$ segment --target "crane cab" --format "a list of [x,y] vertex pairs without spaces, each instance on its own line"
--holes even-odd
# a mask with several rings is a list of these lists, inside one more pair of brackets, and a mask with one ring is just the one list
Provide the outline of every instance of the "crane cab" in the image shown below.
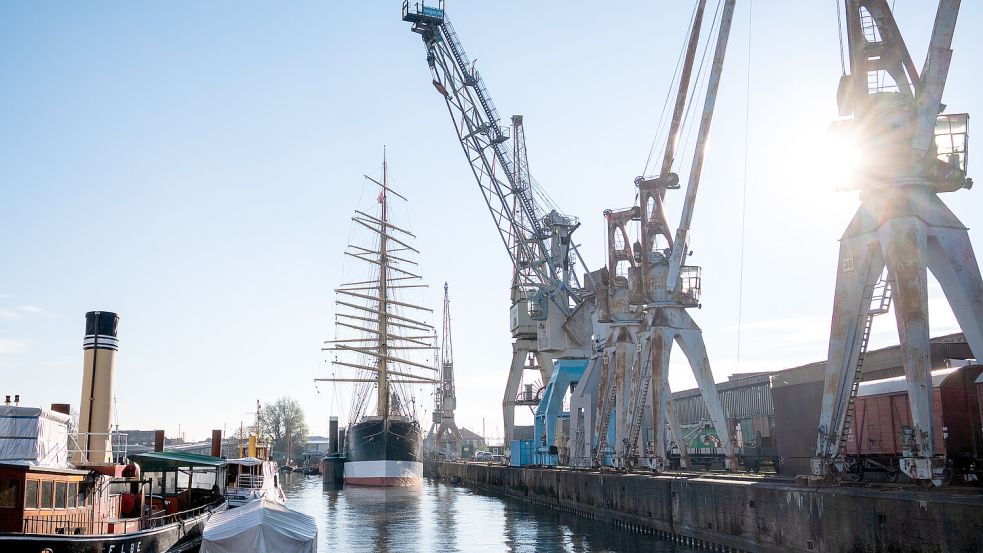
[[409,0],[404,0],[402,10],[402,20],[418,24],[442,24],[444,20],[444,0],[438,0],[436,6],[430,5],[429,7],[424,1],[416,2],[411,6]]

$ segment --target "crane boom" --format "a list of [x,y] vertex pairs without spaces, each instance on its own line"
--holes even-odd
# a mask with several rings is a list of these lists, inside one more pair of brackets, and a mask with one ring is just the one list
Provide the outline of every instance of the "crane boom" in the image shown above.
[[[554,233],[548,226],[553,218],[545,218],[535,200],[527,167],[516,167],[515,150],[508,147],[509,127],[503,125],[490,95],[480,75],[467,55],[448,18],[442,0],[434,6],[404,1],[402,19],[413,24],[413,31],[421,35],[427,51],[427,58],[436,90],[443,96],[465,154],[505,247],[517,272],[530,273],[541,287],[559,282],[567,286],[569,263],[566,255],[558,255],[551,243]],[[524,143],[521,147],[521,160],[526,160]],[[579,303],[576,293],[571,293],[572,299]]]
[[666,281],[667,291],[675,292],[679,283],[678,279],[688,253],[689,232],[695,207],[696,199],[702,173],[702,168],[724,62],[735,5],[732,0],[725,3],[706,92],[703,111],[698,132],[698,136],[683,208],[670,256],[670,261]]

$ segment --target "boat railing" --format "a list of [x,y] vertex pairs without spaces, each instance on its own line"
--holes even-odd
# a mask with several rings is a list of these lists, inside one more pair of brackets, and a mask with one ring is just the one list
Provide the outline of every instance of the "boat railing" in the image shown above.
[[118,432],[102,433],[83,433],[69,434],[68,456],[75,464],[88,465],[119,464],[125,464],[128,452],[127,434]]
[[[157,528],[196,517],[217,506],[221,502],[212,502],[189,509],[174,513],[145,517],[141,520],[137,518],[127,519],[115,519],[95,521],[89,520],[87,513],[46,517],[42,516],[32,517],[4,517],[0,522],[0,528],[4,528],[6,532],[37,535],[93,535],[116,534],[120,525],[136,525],[141,529]],[[19,521],[21,530],[16,530]],[[109,529],[118,529],[114,532]]]
[[262,489],[264,482],[264,476],[262,475],[241,474],[236,477],[235,487],[239,489]]
[[23,517],[15,517],[21,520],[22,527],[19,532],[7,524],[3,525],[8,531],[25,534],[74,535],[84,535],[108,533],[108,526],[106,522],[96,522],[88,519],[88,513],[79,513],[75,515]]
[[154,528],[197,517],[206,511],[216,506],[219,502],[208,503],[189,509],[170,514],[157,515],[146,519],[145,527],[150,528]]

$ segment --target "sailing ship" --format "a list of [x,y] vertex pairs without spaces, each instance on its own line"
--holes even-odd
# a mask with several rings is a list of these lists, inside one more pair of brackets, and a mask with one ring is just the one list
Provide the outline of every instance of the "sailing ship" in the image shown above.
[[[379,187],[377,215],[356,210],[352,220],[356,228],[369,230],[374,248],[349,244],[345,254],[368,267],[370,278],[346,283],[336,289],[336,339],[325,342],[327,350],[336,352],[331,364],[344,372],[356,371],[354,376],[342,375],[318,380],[355,384],[345,448],[344,484],[376,486],[413,486],[422,483],[423,469],[422,432],[415,410],[414,387],[436,384],[436,330],[425,318],[433,311],[406,298],[412,291],[426,289],[413,258],[421,253],[412,245],[416,235],[391,221],[390,199],[407,200],[389,186],[388,166],[384,155],[381,181],[365,175],[367,179]],[[374,389],[374,410],[371,398]]]

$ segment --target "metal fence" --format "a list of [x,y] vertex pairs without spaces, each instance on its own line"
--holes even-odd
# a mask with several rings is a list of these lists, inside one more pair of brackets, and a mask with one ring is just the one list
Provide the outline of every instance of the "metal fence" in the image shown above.
[[125,463],[128,453],[127,433],[111,432],[109,433],[78,433],[69,435],[69,458],[79,462],[84,462],[89,465],[98,464],[111,464],[116,463],[121,464]]
[[198,517],[221,502],[212,502],[194,508],[170,514],[165,514],[149,517],[109,521],[93,521],[89,519],[89,512],[75,514],[46,517],[41,516],[29,517],[0,517],[0,528],[4,528],[8,532],[25,534],[48,535],[97,535],[110,534],[109,529],[111,525],[119,526],[125,523],[136,525],[140,529],[156,528]]

